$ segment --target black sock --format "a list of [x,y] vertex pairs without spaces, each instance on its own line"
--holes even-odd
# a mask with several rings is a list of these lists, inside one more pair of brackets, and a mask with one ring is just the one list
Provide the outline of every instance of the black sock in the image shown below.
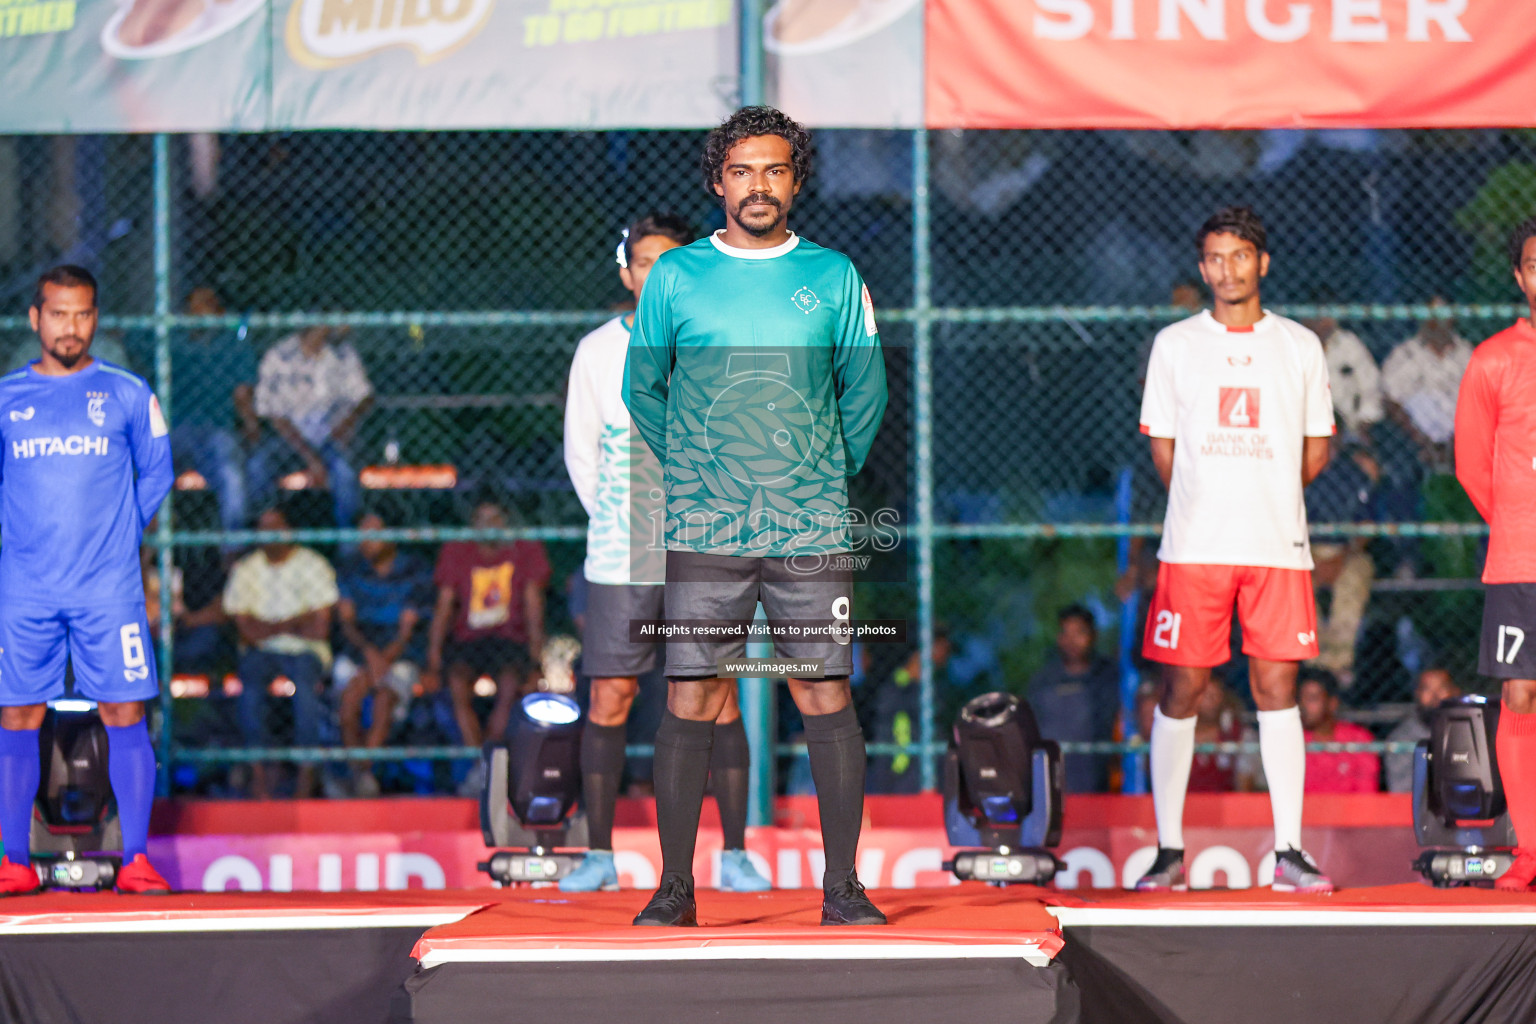
[[658,829],[663,858],[663,875],[676,875],[692,883],[692,868],[701,807],[708,776],[714,726],[712,721],[684,720],[667,711],[656,734],[653,778],[656,798]]
[[857,846],[862,822],[866,760],[865,741],[852,705],[837,712],[823,715],[803,715],[811,769],[818,799],[825,858],[824,886],[840,881],[854,870]]
[[729,723],[716,723],[710,765],[710,786],[718,806],[723,836],[723,845],[726,850],[744,850],[748,802],[750,749],[743,721],[739,718]]
[[583,789],[583,801],[588,823],[589,847],[594,850],[613,850],[612,833],[617,793],[622,780],[625,760],[626,730],[625,725],[611,726],[599,725],[589,720],[584,727],[581,740],[580,759]]

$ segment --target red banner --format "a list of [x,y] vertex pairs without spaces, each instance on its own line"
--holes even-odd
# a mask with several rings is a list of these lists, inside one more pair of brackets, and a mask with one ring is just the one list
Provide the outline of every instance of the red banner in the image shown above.
[[927,0],[927,122],[934,128],[1142,128],[1463,127],[1520,126],[1536,124],[1536,23],[1526,5],[1508,0]]
[[[148,854],[174,888],[194,890],[338,891],[422,888],[472,888],[491,884],[475,865],[487,856],[470,800],[405,800],[187,804],[161,807]],[[1310,796],[1303,843],[1340,884],[1354,886],[1390,884],[1414,879],[1409,865],[1416,852],[1405,796],[1374,794],[1350,796]],[[1112,887],[1133,882],[1149,865],[1157,847],[1150,798],[1068,797],[1065,834],[1056,851],[1068,867],[1055,881],[1060,888]],[[1267,795],[1190,795],[1185,831],[1193,885],[1245,888],[1272,878],[1273,837]],[[872,887],[927,887],[959,884],[941,865],[951,851],[941,827],[938,798],[929,796],[871,798],[857,861],[861,879]],[[780,888],[815,887],[824,865],[813,797],[780,800],[777,827],[748,830],[747,849],[760,870]],[[644,890],[657,884],[661,863],[652,804],[626,800],[620,805],[614,845],[622,885]],[[708,801],[694,871],[702,886],[718,882],[721,837]]]

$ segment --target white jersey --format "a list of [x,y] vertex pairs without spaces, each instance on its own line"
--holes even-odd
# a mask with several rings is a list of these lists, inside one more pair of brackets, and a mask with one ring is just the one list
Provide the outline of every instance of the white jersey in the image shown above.
[[1268,312],[1249,330],[1228,329],[1206,311],[1159,331],[1150,359],[1141,414],[1141,431],[1149,436],[1175,439],[1174,465],[1159,557],[1164,562],[1312,569],[1301,478],[1304,437],[1331,436],[1334,423],[1325,356],[1318,337],[1303,325]]
[[660,463],[634,428],[621,394],[630,331],[621,316],[590,332],[578,345],[571,368],[565,412],[564,457],[575,490],[589,516],[584,574],[590,584],[662,584],[665,579],[665,550],[659,540],[652,544],[652,531],[659,538],[664,525],[663,478]]

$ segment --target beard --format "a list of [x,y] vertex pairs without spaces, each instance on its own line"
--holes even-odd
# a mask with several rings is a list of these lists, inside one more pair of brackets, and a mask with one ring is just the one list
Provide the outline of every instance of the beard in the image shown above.
[[[84,341],[78,337],[70,335],[62,337],[56,340],[48,350],[49,355],[66,369],[72,369],[84,358],[88,349]],[[73,343],[76,347],[71,350],[67,350],[62,347],[69,343]]]
[[[772,195],[754,195],[746,198],[738,206],[735,219],[742,229],[755,237],[763,237],[773,232],[783,223],[784,215],[780,201]],[[745,213],[752,204],[765,204],[773,208],[774,214],[769,220],[750,223],[743,219]]]

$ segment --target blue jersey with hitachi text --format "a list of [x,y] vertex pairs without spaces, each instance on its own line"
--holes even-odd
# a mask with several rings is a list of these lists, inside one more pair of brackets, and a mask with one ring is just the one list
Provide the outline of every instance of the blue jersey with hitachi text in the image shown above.
[[174,478],[167,425],[151,389],[143,379],[113,364],[97,360],[82,370],[63,376],[41,375],[31,365],[0,377],[0,605],[74,609],[144,601],[138,552],[143,531],[170,489]]

